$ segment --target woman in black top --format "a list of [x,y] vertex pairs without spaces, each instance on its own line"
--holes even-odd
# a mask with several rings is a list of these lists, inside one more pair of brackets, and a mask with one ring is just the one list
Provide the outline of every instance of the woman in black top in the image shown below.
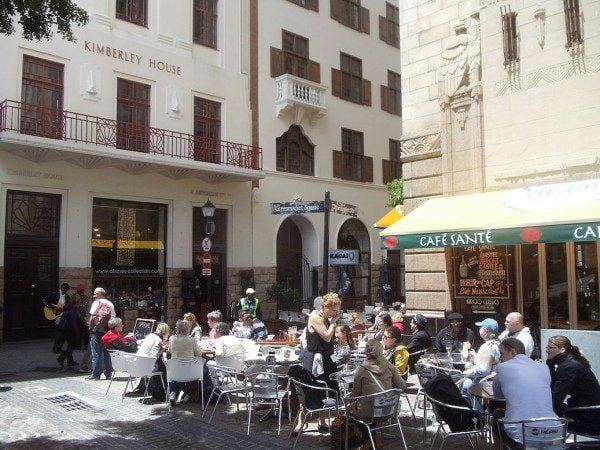
[[[589,362],[581,354],[577,346],[573,346],[567,337],[561,335],[550,337],[546,348],[547,358],[546,362],[550,370],[551,378],[551,386],[553,402],[553,408],[557,415],[562,416],[566,415],[574,421],[570,426],[573,430],[583,433],[596,435],[600,434],[600,411],[587,411],[574,414],[567,414],[568,407],[576,407],[600,405],[600,384],[591,370]],[[570,396],[566,405],[564,401],[566,396]]]

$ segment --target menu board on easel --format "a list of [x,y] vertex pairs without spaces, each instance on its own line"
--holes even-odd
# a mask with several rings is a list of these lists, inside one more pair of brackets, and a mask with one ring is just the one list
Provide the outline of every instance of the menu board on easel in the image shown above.
[[155,331],[157,324],[156,320],[137,318],[135,324],[133,332],[136,340],[142,340],[149,334]]
[[471,246],[462,248],[453,248],[455,265],[453,272],[454,278],[454,299],[465,299],[466,305],[470,306],[472,311],[481,313],[497,311],[501,300],[510,299],[509,258],[508,246]]

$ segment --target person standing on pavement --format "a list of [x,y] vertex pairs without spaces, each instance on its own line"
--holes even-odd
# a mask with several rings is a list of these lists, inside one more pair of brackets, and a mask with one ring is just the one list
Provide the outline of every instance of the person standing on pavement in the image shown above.
[[246,291],[246,296],[240,300],[241,307],[248,307],[248,314],[250,314],[255,318],[257,317],[262,320],[262,312],[260,306],[259,298],[255,298],[256,291],[252,288],[248,288]]
[[463,326],[463,317],[460,313],[450,312],[447,317],[449,325],[438,332],[435,341],[434,348],[437,353],[447,353],[449,348],[451,352],[457,353],[462,351],[463,345],[466,341],[469,347],[469,349],[473,347],[474,339],[474,334],[473,330]]
[[509,337],[513,337],[518,339],[524,344],[526,356],[531,357],[534,349],[534,342],[528,327],[524,326],[523,317],[521,313],[517,312],[511,312],[506,317],[505,322],[506,330],[500,334],[499,338],[500,342]]
[[230,303],[228,309],[228,319],[230,324],[233,325],[239,318],[239,313],[242,307],[241,301],[238,297],[237,293],[232,292],[230,295]]
[[80,348],[81,342],[81,337],[86,328],[83,319],[80,318],[75,303],[69,298],[64,305],[62,311],[64,327],[63,333],[67,346],[67,348],[61,352],[57,359],[58,364],[63,368],[66,359],[67,366],[71,367],[79,365],[73,360],[73,351],[78,348]]
[[[62,283],[59,290],[52,292],[42,299],[43,305],[51,309],[59,316],[62,311],[63,307],[70,297],[67,293],[70,289],[70,285],[67,283]],[[65,341],[64,332],[57,327],[56,321],[53,325],[54,329],[54,335],[53,352],[59,354],[62,352],[62,348]]]
[[116,317],[114,306],[110,301],[105,298],[106,294],[105,290],[98,286],[94,291],[94,301],[90,309],[90,344],[92,356],[92,373],[86,378],[92,380],[99,380],[103,368],[106,379],[110,379],[112,372],[112,366],[109,353],[103,345],[102,338],[108,329],[108,321],[112,318]]

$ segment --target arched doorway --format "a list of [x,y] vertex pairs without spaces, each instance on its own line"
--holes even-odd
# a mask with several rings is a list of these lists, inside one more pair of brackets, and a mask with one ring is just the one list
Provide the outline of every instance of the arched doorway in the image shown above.
[[338,234],[337,243],[337,248],[347,250],[357,250],[357,261],[356,265],[347,265],[338,270],[338,278],[340,270],[344,270],[351,282],[351,286],[343,299],[345,306],[355,308],[359,305],[364,304],[371,304],[371,261],[370,240],[367,228],[360,220],[353,218],[343,223]]
[[302,238],[300,230],[291,218],[286,218],[281,225],[277,233],[276,256],[277,261],[276,276],[278,282],[283,283],[286,287],[296,289],[302,291]]

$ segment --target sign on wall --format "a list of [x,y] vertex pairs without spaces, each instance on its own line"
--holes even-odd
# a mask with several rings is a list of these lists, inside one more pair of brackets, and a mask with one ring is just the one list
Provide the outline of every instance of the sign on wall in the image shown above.
[[357,250],[330,249],[329,249],[329,265],[357,265]]

